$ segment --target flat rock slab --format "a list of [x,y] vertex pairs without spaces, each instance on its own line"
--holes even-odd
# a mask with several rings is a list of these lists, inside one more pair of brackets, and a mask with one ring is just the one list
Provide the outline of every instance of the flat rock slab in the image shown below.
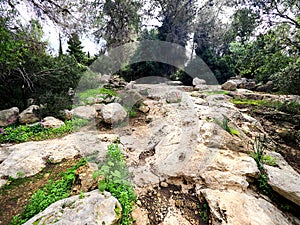
[[292,217],[288,217],[272,204],[264,199],[256,197],[250,194],[230,190],[226,191],[222,191],[209,189],[205,189],[200,191],[206,200],[209,206],[212,217],[212,224],[221,225],[226,224],[243,225],[247,224],[256,225],[286,225],[295,224],[296,218]]
[[[87,131],[85,132],[79,132],[68,135],[60,139],[56,139],[36,142],[28,142],[14,145],[0,149],[1,153],[3,150],[5,154],[1,154],[3,161],[0,165],[0,177],[10,177],[17,178],[21,176],[26,177],[34,175],[40,172],[45,167],[48,160],[53,163],[61,162],[64,159],[71,159],[78,155],[86,157],[95,153],[98,152],[98,157],[103,159],[108,145],[112,143],[116,138],[118,136],[111,134],[99,134],[93,131]],[[0,184],[3,185],[5,182],[1,180]]]
[[[95,190],[84,194],[84,197],[80,197],[79,195],[75,196],[55,202],[47,208],[42,212],[38,214],[25,223],[25,225],[29,225],[33,224],[38,225],[43,225],[52,224],[63,225],[72,224],[83,225],[87,224],[92,225],[100,225],[105,224],[116,225],[121,216],[122,209],[120,204],[117,199],[113,197],[110,193],[106,192],[102,194],[99,190]],[[120,213],[116,214],[116,209],[118,209]]]
[[284,170],[274,167],[265,165],[264,168],[268,176],[268,182],[272,189],[284,197],[295,203],[300,206],[300,175]]

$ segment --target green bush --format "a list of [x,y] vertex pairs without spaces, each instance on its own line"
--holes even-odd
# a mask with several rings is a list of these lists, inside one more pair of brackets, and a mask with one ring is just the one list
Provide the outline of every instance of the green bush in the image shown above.
[[106,178],[98,182],[98,187],[101,192],[105,190],[110,192],[113,196],[117,198],[122,206],[122,218],[119,224],[128,225],[132,223],[131,213],[136,200],[136,196],[134,192],[134,189],[129,180],[130,176],[124,157],[119,148],[117,144],[112,144],[108,146],[105,160],[101,166],[100,165],[100,170],[95,173],[94,176],[95,177],[102,175]]
[[48,207],[48,206],[57,201],[69,197],[71,193],[71,189],[72,185],[76,178],[75,171],[80,167],[86,164],[88,162],[84,159],[81,159],[78,163],[70,168],[64,173],[62,173],[62,179],[55,181],[49,181],[45,186],[34,193],[29,201],[29,204],[25,206],[23,212],[19,215],[15,216],[9,224],[12,225],[20,225],[24,223],[34,216]]
[[215,123],[219,125],[226,131],[232,135],[240,136],[239,135],[239,131],[236,129],[234,129],[229,126],[229,122],[230,122],[229,118],[224,115],[223,114],[223,119],[224,120],[220,121],[216,118],[214,120]]
[[72,119],[74,120],[65,121],[65,125],[58,128],[49,128],[47,129],[42,126],[42,122],[31,125],[12,125],[5,127],[0,128],[0,143],[17,143],[31,141],[37,141],[54,138],[60,137],[66,134],[71,133],[81,127],[87,124],[88,122],[87,120],[78,118]]

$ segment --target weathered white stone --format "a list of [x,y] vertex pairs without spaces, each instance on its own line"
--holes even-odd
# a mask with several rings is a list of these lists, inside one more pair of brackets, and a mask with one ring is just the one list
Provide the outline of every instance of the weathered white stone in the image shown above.
[[193,86],[205,85],[206,83],[207,82],[203,79],[201,79],[197,77],[196,76],[193,80],[192,85],[193,83]]
[[43,120],[42,125],[44,128],[58,128],[66,124],[62,121],[54,117],[50,116],[47,116],[49,117],[45,117]]
[[19,114],[19,109],[16,107],[11,107],[13,108],[2,110],[0,112],[0,126],[7,126],[7,125],[15,123],[17,121]]
[[223,90],[226,90],[233,91],[237,89],[237,84],[233,81],[230,80],[226,82],[221,86]]
[[127,113],[123,107],[118,103],[111,103],[109,104],[101,106],[103,107],[97,108],[98,115],[97,116],[97,117],[99,120],[104,122],[108,124],[117,124],[125,120],[126,116],[127,118]]
[[116,135],[106,134],[106,135],[91,131],[84,132],[78,132],[59,139],[48,140],[36,142],[27,142],[7,147],[7,151],[10,153],[0,165],[0,177],[12,177],[17,178],[20,173],[25,177],[31,176],[41,171],[46,165],[46,161],[47,159],[54,163],[60,162],[64,159],[70,159],[75,157],[73,156],[81,155],[84,157],[91,155],[96,151],[98,152],[98,161],[104,157],[108,146],[112,141],[116,139]]
[[199,191],[203,195],[209,206],[212,217],[211,224],[221,225],[226,224],[243,225],[247,224],[260,225],[279,225],[288,225],[292,224],[288,217],[284,214],[276,207],[264,199],[253,196],[244,192],[232,191],[233,190],[223,191],[207,189],[204,189]]
[[148,113],[150,109],[149,107],[145,105],[141,105],[138,109],[140,111],[144,113]]
[[87,105],[85,106],[80,106],[73,109],[73,116],[78,117],[85,119],[90,119],[94,118],[96,113],[95,108],[93,105],[89,106],[91,105]]
[[163,222],[159,223],[159,225],[190,225],[191,223],[183,217],[181,212],[180,211],[180,210],[175,207],[173,207],[168,209],[168,212]]
[[20,113],[19,118],[19,122],[23,124],[28,124],[33,123],[39,121],[38,113],[39,109],[39,106],[35,105],[32,105]]
[[[42,212],[38,214],[25,223],[23,225],[29,225],[34,224],[38,225],[59,224],[61,225],[66,224],[75,224],[82,225],[86,224],[93,225],[99,225],[106,224],[117,225],[122,213],[122,209],[120,204],[117,199],[113,197],[110,193],[106,192],[102,194],[99,190],[95,190],[95,191],[84,193],[84,197],[81,199],[79,195],[64,199],[54,203],[47,208]],[[119,213],[116,213],[117,209]]]
[[166,102],[169,103],[177,103],[181,102],[182,98],[182,92],[180,91],[173,90],[175,91],[171,91],[166,94]]
[[268,183],[272,188],[275,191],[284,197],[295,203],[300,206],[300,175],[298,174],[292,173],[285,170],[282,170],[278,168],[266,165],[264,167],[268,177]]

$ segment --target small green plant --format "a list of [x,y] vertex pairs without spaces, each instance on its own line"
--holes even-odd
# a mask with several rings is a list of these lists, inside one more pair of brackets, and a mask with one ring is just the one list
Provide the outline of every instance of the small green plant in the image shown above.
[[239,136],[240,135],[238,130],[236,129],[234,129],[229,126],[229,122],[230,122],[229,118],[224,115],[223,114],[223,118],[222,121],[221,121],[216,118],[214,120],[215,123],[219,125],[226,131],[232,135],[234,135]]
[[264,159],[264,152],[266,145],[267,140],[266,135],[262,136],[257,136],[252,144],[252,151],[250,154],[254,159],[260,172],[260,176],[257,181],[257,185],[256,185],[261,192],[267,195],[269,195],[270,194],[272,190],[268,183],[268,179],[267,175],[266,175],[263,167]]
[[83,199],[85,196],[84,197],[84,193],[85,192],[81,191],[80,190],[79,199]]
[[208,206],[205,202],[202,206],[201,208],[199,204],[198,207],[198,213],[201,218],[205,223],[208,222],[208,210],[209,212]]
[[[117,144],[112,144],[108,146],[105,160],[101,166],[100,164],[100,169],[94,173],[93,178],[95,178],[98,176],[102,175],[106,178],[104,180],[100,180],[98,184],[99,191],[109,191],[112,195],[118,199],[122,207],[122,217],[118,224],[127,225],[132,223],[131,213],[134,205],[136,201],[136,196],[134,192],[133,186],[131,184],[129,180],[130,176],[127,166],[122,153]],[[120,212],[117,208],[115,212]]]
[[77,130],[88,123],[88,120],[83,119],[79,118],[75,118],[72,120],[66,121],[64,125],[58,128],[49,128],[47,129],[42,126],[42,122],[32,125],[12,125],[5,127],[0,128],[0,143],[18,143],[30,141],[37,141],[54,138],[61,137],[67,134]]
[[263,155],[262,157],[262,161],[263,163],[268,165],[271,166],[277,166],[277,162],[276,158],[269,155]]
[[23,211],[20,215],[15,216],[9,224],[12,225],[19,225],[24,223],[32,217],[47,208],[51,204],[59,200],[69,197],[71,193],[71,188],[72,184],[76,178],[75,173],[76,170],[87,163],[86,159],[82,159],[64,173],[62,173],[62,180],[52,181],[50,180],[45,186],[34,193],[29,201],[29,205],[26,205]]

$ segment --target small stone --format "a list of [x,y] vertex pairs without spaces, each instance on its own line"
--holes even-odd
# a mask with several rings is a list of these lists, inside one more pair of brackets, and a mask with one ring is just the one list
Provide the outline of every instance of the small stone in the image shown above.
[[164,182],[162,182],[160,183],[161,187],[167,188],[168,187],[168,183]]

